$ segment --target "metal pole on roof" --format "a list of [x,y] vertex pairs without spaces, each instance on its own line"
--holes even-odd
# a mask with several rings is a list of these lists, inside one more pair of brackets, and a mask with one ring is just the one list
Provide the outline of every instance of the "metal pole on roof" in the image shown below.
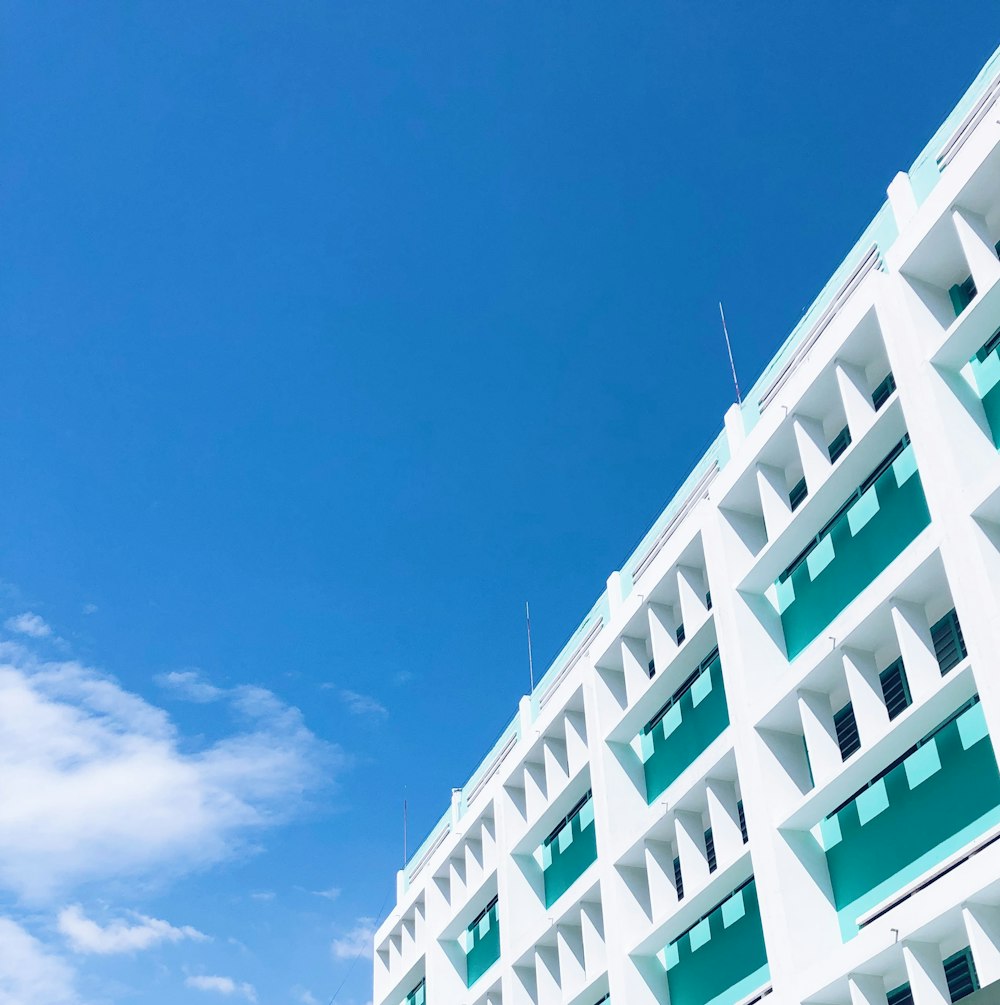
[[736,399],[738,404],[741,404],[741,396],[733,355],[724,312],[722,303],[720,300],[719,307],[723,330],[733,378],[736,392]]
[[530,625],[530,612],[527,600],[525,603],[528,653],[530,688],[532,693],[534,690],[534,679],[533,670],[532,647]]
[[404,852],[403,867],[406,868],[408,862],[407,839],[407,826],[408,810],[406,792],[406,788],[404,785],[403,818],[403,840]]

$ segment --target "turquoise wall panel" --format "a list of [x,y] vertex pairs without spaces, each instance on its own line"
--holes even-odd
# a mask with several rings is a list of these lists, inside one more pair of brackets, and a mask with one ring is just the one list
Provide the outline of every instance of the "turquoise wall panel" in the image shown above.
[[760,918],[755,882],[751,881],[718,906],[710,915],[668,946],[665,951],[670,1005],[731,1005],[762,985],[770,978]]
[[669,710],[663,719],[641,737],[647,802],[651,803],[657,797],[721,734],[728,724],[729,720],[720,662],[717,656],[712,663]]
[[493,905],[480,921],[468,930],[469,942],[466,955],[467,971],[467,986],[471,987],[500,957],[499,928],[497,906]]
[[978,702],[927,739],[919,748],[820,826],[843,936],[847,939],[857,933],[856,918],[1000,820],[1000,776]]
[[581,808],[566,824],[556,837],[543,847],[543,873],[546,907],[551,906],[586,870],[597,859],[597,850],[593,811],[593,799],[588,799]]
[[929,523],[929,512],[909,444],[890,466],[860,498],[837,520],[807,559],[799,564],[788,579],[778,585],[779,603],[788,659],[793,659],[910,544]]
[[1000,351],[994,349],[980,359],[978,354],[970,360],[975,385],[981,399],[991,432],[994,445],[1000,447]]

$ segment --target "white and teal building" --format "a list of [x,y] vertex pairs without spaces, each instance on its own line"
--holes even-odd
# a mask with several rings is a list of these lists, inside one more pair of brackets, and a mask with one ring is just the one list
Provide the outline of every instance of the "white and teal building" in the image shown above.
[[398,876],[396,904],[374,938],[374,1005],[749,1005],[767,996],[768,1005],[949,1005],[1000,978],[1000,258],[1000,51],[909,169],[891,180],[887,201],[743,402],[726,413],[722,432],[635,552],[608,579],[605,591],[429,835]]

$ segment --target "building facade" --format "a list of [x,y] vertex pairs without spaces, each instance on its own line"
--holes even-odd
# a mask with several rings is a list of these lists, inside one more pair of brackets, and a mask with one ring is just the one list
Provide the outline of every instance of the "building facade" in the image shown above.
[[1000,260],[1000,54],[994,56],[912,167],[892,180],[886,203],[745,400],[726,414],[724,430],[571,639],[397,880],[397,903],[374,938],[375,1005],[749,1005],[755,1001],[847,1005],[948,1005],[1000,978]]

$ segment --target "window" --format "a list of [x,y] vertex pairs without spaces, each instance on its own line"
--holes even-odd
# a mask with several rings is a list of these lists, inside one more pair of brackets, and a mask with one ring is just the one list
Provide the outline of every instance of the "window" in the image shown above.
[[678,646],[684,642],[685,638],[685,629],[682,622],[678,627],[675,634],[676,641]]
[[708,864],[710,873],[716,871],[717,867],[717,860],[712,829],[710,826],[704,833],[704,838]]
[[976,296],[977,290],[973,279],[970,275],[963,283],[953,285],[949,291],[952,304],[956,317],[960,316]]
[[675,857],[673,862],[675,885],[678,900],[682,900],[684,896],[683,883],[681,871],[680,861],[679,857]]
[[976,356],[979,362],[984,362],[989,355],[1000,346],[1000,329],[998,329],[984,345],[977,351]]
[[705,595],[705,600],[706,608],[709,612],[712,610],[712,599],[711,592],[707,591]]
[[961,628],[954,608],[930,629],[936,656],[942,675],[946,674],[961,662],[966,657],[967,653]]
[[903,662],[901,657],[880,673],[880,681],[884,700],[890,721],[896,717],[910,705],[912,700],[910,695]]
[[425,979],[421,979],[418,985],[411,990],[405,998],[404,1005],[426,1005],[426,1000]]
[[808,494],[805,478],[803,477],[794,485],[789,494],[789,499],[792,511],[796,510],[800,504],[804,501]]
[[834,721],[838,743],[844,762],[861,747],[855,716],[851,702],[834,714]]
[[913,998],[909,983],[906,983],[886,993],[887,997],[888,1005],[913,1005]]
[[872,395],[872,400],[876,411],[880,410],[892,394],[896,389],[896,383],[891,370],[886,377],[878,385],[875,389]]
[[837,435],[829,445],[829,454],[831,463],[835,463],[851,443],[851,437],[849,429],[846,425]]
[[653,659],[650,659],[648,664],[647,671],[648,676],[651,680],[655,674],[655,663]]
[[979,989],[979,984],[970,948],[967,947],[944,961],[944,968],[951,1002],[955,1003]]
[[743,804],[743,800],[738,800],[737,807],[740,827],[742,838],[744,844],[748,843],[748,834],[746,824]]

